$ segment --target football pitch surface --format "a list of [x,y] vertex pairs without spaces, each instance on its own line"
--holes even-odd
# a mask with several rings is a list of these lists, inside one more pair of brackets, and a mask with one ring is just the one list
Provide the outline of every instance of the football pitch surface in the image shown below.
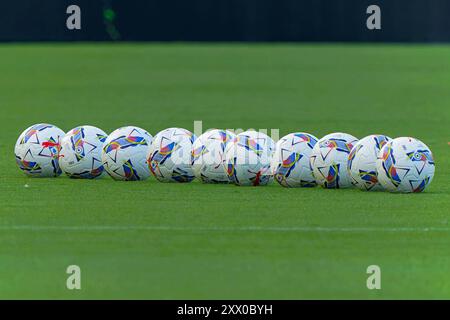
[[[0,298],[264,299],[405,298],[450,298],[450,153],[450,71],[450,46],[353,45],[125,44],[1,44],[0,111]],[[239,187],[231,185],[206,185],[196,181],[189,184],[162,184],[152,178],[143,182],[116,182],[107,177],[93,181],[72,180],[63,176],[53,179],[33,179],[25,177],[15,165],[13,148],[17,138],[27,126],[42,122],[51,123],[66,131],[78,125],[91,124],[109,132],[123,125],[137,125],[154,134],[167,127],[183,127],[193,131],[193,120],[203,120],[203,128],[278,128],[281,136],[298,130],[320,137],[341,130],[360,138],[375,132],[393,137],[412,136],[424,141],[432,150],[436,164],[436,175],[424,194],[395,194],[354,190],[286,189],[274,183],[266,187]],[[66,267],[73,264],[80,265],[82,290],[66,290]],[[367,290],[368,265],[380,265],[382,290]]]

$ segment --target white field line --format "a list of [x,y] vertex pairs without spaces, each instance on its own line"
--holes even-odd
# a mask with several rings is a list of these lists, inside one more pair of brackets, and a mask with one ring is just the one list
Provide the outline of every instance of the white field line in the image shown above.
[[151,226],[127,225],[123,226],[107,225],[66,226],[46,225],[1,225],[0,231],[26,231],[45,232],[50,231],[75,232],[84,231],[103,232],[126,231],[177,231],[200,232],[268,232],[291,233],[359,233],[371,232],[380,233],[386,232],[397,233],[403,232],[405,233],[412,232],[450,232],[450,227],[305,227],[273,227],[255,226],[217,227],[161,226]]

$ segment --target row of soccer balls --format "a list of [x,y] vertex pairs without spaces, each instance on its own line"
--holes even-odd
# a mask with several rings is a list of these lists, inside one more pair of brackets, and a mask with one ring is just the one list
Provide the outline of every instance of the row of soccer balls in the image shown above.
[[113,179],[130,181],[147,179],[152,173],[157,180],[164,182],[190,182],[196,177],[207,183],[233,183],[237,185],[267,185],[273,177],[279,184],[286,187],[312,187],[318,184],[326,188],[344,188],[355,186],[364,190],[376,190],[385,189],[395,192],[421,192],[432,180],[435,168],[431,151],[426,145],[417,139],[404,137],[393,139],[383,135],[370,135],[360,140],[346,133],[332,133],[319,140],[311,134],[300,132],[288,134],[276,143],[266,134],[254,131],[247,131],[236,135],[229,131],[216,129],[208,131],[197,138],[190,131],[180,128],[165,129],[153,137],[145,130],[133,126],[121,127],[109,135],[94,126],[82,126],[74,128],[66,134],[60,129],[50,124],[37,124],[26,129],[18,139],[15,148],[16,161],[20,169],[30,176],[55,177],[64,172],[70,177],[91,179],[101,176],[105,170]]

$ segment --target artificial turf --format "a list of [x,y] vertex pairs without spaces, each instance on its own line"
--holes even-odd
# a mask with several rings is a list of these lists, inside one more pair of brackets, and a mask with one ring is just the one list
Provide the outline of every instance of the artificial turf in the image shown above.
[[[0,86],[0,298],[91,298],[208,299],[387,298],[450,298],[450,183],[450,130],[450,46],[241,44],[5,44],[0,46],[2,61]],[[18,135],[31,124],[42,122],[52,123],[66,131],[78,125],[91,124],[109,132],[123,125],[139,125],[153,134],[167,127],[182,127],[193,130],[193,120],[203,120],[203,128],[278,128],[281,135],[296,131],[307,131],[319,137],[334,131],[348,132],[360,138],[373,133],[418,137],[432,149],[436,163],[436,176],[423,194],[368,193],[357,190],[285,189],[275,183],[266,187],[238,187],[230,185],[180,184],[162,184],[152,178],[143,182],[116,182],[107,177],[94,181],[73,180],[63,177],[52,179],[33,179],[25,177],[15,165],[13,148]],[[80,265],[82,272],[82,290],[66,290],[66,267],[71,264]],[[382,273],[382,290],[368,290],[366,268],[373,264],[380,265]]]

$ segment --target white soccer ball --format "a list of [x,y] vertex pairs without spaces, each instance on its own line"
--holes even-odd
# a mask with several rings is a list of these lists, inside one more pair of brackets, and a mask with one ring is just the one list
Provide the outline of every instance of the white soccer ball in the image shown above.
[[58,177],[62,172],[59,165],[59,159],[60,143],[61,139],[65,134],[62,130],[55,126],[50,124],[36,124],[26,129],[19,137],[15,146],[15,154],[16,162],[19,167],[26,175],[34,177]]
[[318,184],[326,188],[347,188],[352,186],[351,180],[347,168],[348,160],[348,156],[353,146],[358,140],[358,139],[351,135],[344,133],[332,133],[325,136],[318,141],[314,147],[310,159],[310,165],[317,184]]
[[195,176],[205,183],[230,183],[226,172],[225,165],[224,152],[227,145],[231,140],[235,138],[235,133],[225,130],[214,129],[206,132],[197,138],[193,145],[192,152],[192,165]]
[[193,144],[196,138],[194,134],[186,129],[178,128],[170,128],[162,131],[155,135],[154,139],[148,153],[147,160],[150,170],[156,179],[162,182],[191,182],[195,177],[192,167],[191,158],[191,153]]
[[230,181],[237,185],[244,186],[254,185],[252,186],[266,185],[270,182],[272,175],[270,168],[271,155],[269,149],[264,144],[264,140],[256,140],[244,133],[240,133],[236,137],[231,143],[228,144],[225,150],[225,167]]
[[271,165],[274,178],[279,184],[285,187],[310,187],[317,186],[309,164],[309,159],[312,153],[313,148],[319,139],[309,133],[297,132],[286,135],[277,142]]
[[352,149],[348,157],[348,168],[350,176],[352,180],[352,184],[360,189],[369,191],[382,190],[382,186],[378,183],[376,165],[376,161],[381,148],[392,139],[384,135],[370,135],[358,141]]
[[269,156],[272,157],[275,151],[276,146],[274,140],[266,134],[265,133],[253,130],[248,130],[239,134],[242,136],[246,136],[252,139],[257,142],[260,147],[264,150],[268,152]]
[[101,176],[104,170],[102,159],[102,150],[103,144],[107,138],[107,134],[100,129],[92,126],[80,126],[71,130],[62,138],[61,142],[60,161],[59,161],[61,169],[71,178],[78,178],[93,179]]
[[103,146],[102,153],[102,160],[105,170],[113,179],[118,180],[130,181],[145,180],[151,175],[146,162],[146,157],[150,144],[152,140],[152,136],[145,130],[134,126],[128,126],[117,129],[108,136]]
[[435,165],[431,151],[424,143],[416,139],[408,137],[401,137],[389,141],[380,151],[376,164],[379,183],[386,189],[392,192],[402,192],[406,193],[415,192],[422,192],[431,182],[433,178],[435,170]]

